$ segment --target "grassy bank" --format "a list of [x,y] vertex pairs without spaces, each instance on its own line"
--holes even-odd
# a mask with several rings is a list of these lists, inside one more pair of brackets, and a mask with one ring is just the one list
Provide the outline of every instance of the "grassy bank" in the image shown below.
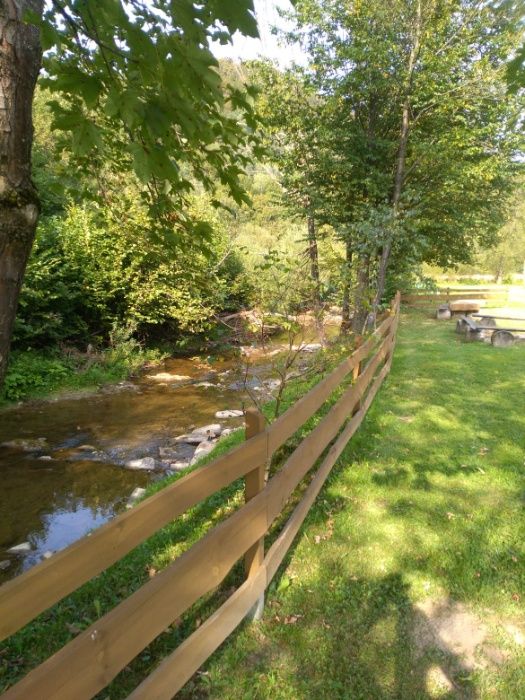
[[[7,688],[100,617],[154,576],[243,502],[243,481],[239,480],[203,502],[162,530],[115,565],[45,613],[4,643],[0,649],[0,693]],[[222,603],[231,589],[243,582],[243,567],[237,564],[218,591],[205,597],[190,609],[183,619],[177,621],[125,669],[100,697],[123,698],[173,649]],[[321,377],[316,373],[310,379],[289,382],[282,403],[282,410],[293,404]],[[199,466],[230,450],[245,438],[241,429],[229,435],[220,441],[214,451],[200,462]],[[316,357],[316,366],[320,372],[326,371],[348,351],[343,345],[332,348],[326,357]],[[190,469],[149,486],[146,497],[188,473]],[[280,453],[274,469],[300,439],[300,435],[296,435]],[[270,403],[263,408],[269,418],[273,414],[274,405]],[[312,427],[311,423],[305,425],[302,432],[307,432]],[[279,526],[278,522],[272,537]]]
[[117,382],[127,378],[139,370],[145,363],[160,361],[163,355],[157,350],[144,349],[139,345],[134,343],[130,346],[121,346],[90,354],[73,351],[63,352],[56,349],[47,351],[41,350],[16,351],[12,353],[4,386],[0,393],[0,406],[23,400],[47,398],[57,393],[93,390],[101,386]]
[[[525,688],[524,655],[520,634],[525,633],[523,474],[525,456],[523,407],[525,346],[500,350],[477,343],[462,344],[449,323],[440,324],[415,313],[404,317],[392,372],[363,425],[343,455],[308,518],[291,553],[268,594],[263,622],[241,627],[179,695],[188,699],[344,698],[521,697]],[[242,499],[241,483],[236,483],[204,502],[9,640],[0,655],[0,689],[5,688],[149,579],[222,518]],[[210,613],[242,579],[240,567],[235,567],[219,591],[202,599],[132,662],[100,697],[122,698]],[[309,384],[293,384],[286,394],[289,405],[307,390]],[[457,628],[465,629],[476,645],[465,650],[453,632]],[[224,452],[243,437],[237,432],[218,444],[218,452]],[[448,635],[431,634],[440,620],[452,618]]]
[[244,627],[208,664],[207,675],[182,693],[182,697],[282,699],[313,698],[519,698],[525,696],[525,521],[523,510],[525,455],[525,418],[523,412],[525,385],[525,345],[502,351],[480,343],[463,344],[453,332],[451,323],[440,324],[416,313],[404,317],[392,372],[358,434],[351,442],[300,535],[294,550],[268,598],[262,624]]

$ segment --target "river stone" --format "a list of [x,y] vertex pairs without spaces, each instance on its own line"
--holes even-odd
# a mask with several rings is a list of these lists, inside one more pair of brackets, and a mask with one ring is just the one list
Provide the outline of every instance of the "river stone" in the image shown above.
[[216,386],[216,385],[210,382],[206,381],[201,381],[203,382],[199,382],[194,385],[197,388],[212,388]]
[[155,459],[151,457],[145,457],[137,459],[131,460],[125,463],[125,467],[129,469],[138,470],[154,470],[156,465]]
[[198,445],[196,449],[193,457],[189,465],[195,464],[198,460],[211,452],[214,448],[216,443],[213,441],[207,441],[202,442]]
[[12,547],[7,550],[8,553],[19,554],[25,553],[31,551],[31,546],[29,542],[24,542]]
[[303,346],[302,349],[303,352],[316,352],[322,349],[322,344],[320,343],[310,343]]
[[212,424],[194,429],[191,433],[179,436],[175,438],[175,443],[184,443],[195,444],[197,445],[205,440],[205,438],[212,439],[219,436],[222,431],[222,426],[219,424]]
[[147,378],[157,382],[168,383],[186,383],[191,381],[191,377],[186,375],[180,375],[174,374],[167,372],[161,372],[151,375],[147,375]]
[[222,426],[217,423],[215,424],[211,424],[200,427],[192,430],[192,434],[199,434],[207,436],[211,434],[214,436],[219,436],[222,431]]
[[178,456],[180,456],[178,452],[177,448],[171,447],[159,447],[159,457],[163,460],[167,460],[174,459]]
[[42,437],[41,438],[31,439],[27,439],[21,438],[1,443],[0,447],[7,447],[5,448],[15,449],[26,452],[36,452],[44,450],[47,446],[47,442],[46,438]]
[[215,413],[215,417],[219,419],[233,418],[236,417],[241,417],[245,414],[242,410],[232,409],[227,409],[225,410],[220,410]]
[[52,557],[54,553],[53,551],[49,550],[48,550],[42,554],[42,559],[46,560]]
[[181,471],[187,468],[190,464],[190,460],[186,461],[187,460],[181,460],[179,461],[171,462],[170,465],[170,469],[176,472]]
[[3,560],[1,561],[0,562],[0,571],[8,569],[11,565],[11,561],[9,560]]
[[54,459],[49,455],[43,455],[37,458],[39,459],[37,460],[42,461],[51,461]]
[[174,443],[181,444],[185,443],[191,445],[196,445],[200,444],[205,436],[201,433],[192,433],[190,434],[186,434],[178,436],[174,438]]

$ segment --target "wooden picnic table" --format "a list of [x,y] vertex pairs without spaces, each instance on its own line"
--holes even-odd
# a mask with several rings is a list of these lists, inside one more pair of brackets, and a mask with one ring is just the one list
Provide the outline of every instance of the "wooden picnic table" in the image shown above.
[[[460,317],[456,325],[456,332],[460,333],[464,333],[471,339],[482,339],[481,331],[491,331],[491,343],[496,346],[505,347],[512,345],[518,338],[512,334],[517,333],[525,333],[524,327],[519,329],[506,327],[504,328],[497,327],[494,325],[482,325],[478,323],[470,316],[465,315]],[[495,318],[490,316],[475,314],[477,318]],[[522,320],[520,319],[512,319],[515,320]]]

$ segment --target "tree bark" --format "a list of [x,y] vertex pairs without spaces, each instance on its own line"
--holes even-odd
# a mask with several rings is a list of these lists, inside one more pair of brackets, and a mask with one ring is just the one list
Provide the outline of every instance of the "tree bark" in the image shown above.
[[320,282],[319,262],[315,220],[313,215],[309,215],[307,220],[308,232],[308,254],[310,261],[310,272],[313,285],[313,299],[315,307],[319,307],[321,303]]
[[41,15],[43,6],[42,0],[0,0],[0,388],[4,380],[20,290],[36,230],[39,210],[39,201],[31,176],[31,152],[33,136],[32,105],[35,86],[41,64],[40,32],[37,27],[24,23],[22,19],[28,9]]
[[349,331],[351,326],[350,317],[350,297],[351,285],[352,263],[353,252],[350,238],[347,238],[345,245],[346,252],[345,273],[343,288],[342,311],[341,333],[345,334]]
[[313,287],[313,293],[312,297],[316,328],[321,342],[325,343],[325,337],[323,319],[323,313],[321,297],[319,262],[315,220],[313,215],[309,214],[307,219],[308,235],[308,254],[310,261],[310,271]]
[[[399,216],[399,206],[405,178],[406,159],[410,128],[411,114],[411,102],[414,73],[420,49],[422,15],[421,0],[417,1],[413,41],[409,56],[407,70],[407,86],[402,108],[402,115],[392,198],[392,205],[394,220]],[[390,234],[384,243],[378,265],[377,288],[374,304],[374,310],[379,306],[385,290],[386,277],[392,246],[392,237]]]
[[364,255],[359,258],[354,304],[354,314],[352,320],[352,331],[356,334],[360,335],[364,332],[370,308],[370,259],[368,255]]

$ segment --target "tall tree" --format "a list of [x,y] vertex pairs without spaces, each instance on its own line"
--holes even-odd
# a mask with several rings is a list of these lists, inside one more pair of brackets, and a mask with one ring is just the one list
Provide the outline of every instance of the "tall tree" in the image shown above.
[[[45,4],[40,0],[0,0],[0,86],[0,150],[0,385],[4,376],[18,297],[38,218],[38,197],[31,180],[32,100],[44,48],[47,87],[58,96],[52,105],[55,114],[54,127],[70,133],[70,144],[81,166],[95,174],[102,162],[116,173],[134,169],[153,216],[161,217],[165,229],[177,240],[188,240],[189,220],[184,215],[185,198],[196,180],[212,191],[216,182],[222,183],[237,202],[248,199],[239,181],[256,125],[246,90],[224,87],[208,43],[213,40],[228,42],[236,31],[252,36],[257,36],[252,0],[214,0],[207,2],[148,0],[52,0]],[[205,238],[210,232],[202,225],[189,232],[196,238]],[[232,108],[226,113],[225,102]]]
[[[343,207],[359,264],[356,306],[381,300],[391,262],[410,255],[411,259],[466,258],[475,238],[485,238],[499,226],[509,192],[518,144],[515,135],[518,111],[516,100],[505,99],[504,78],[506,61],[510,51],[517,45],[519,17],[514,7],[496,7],[473,0],[395,0],[391,2],[347,0],[298,0],[294,16],[299,36],[311,56],[310,76],[320,93],[333,104],[337,120],[332,123],[341,152],[347,156],[351,165],[348,178],[335,184],[336,206]],[[364,279],[369,275],[375,291],[365,290]],[[363,309],[354,316],[360,326]]]
[[32,114],[32,98],[41,63],[41,53],[38,27],[24,23],[21,17],[23,10],[31,9],[37,12],[42,10],[42,2],[23,1],[18,3],[7,0],[0,3],[0,246],[0,386],[4,377],[18,298],[27,261],[34,237],[39,209],[38,197],[31,176]]

